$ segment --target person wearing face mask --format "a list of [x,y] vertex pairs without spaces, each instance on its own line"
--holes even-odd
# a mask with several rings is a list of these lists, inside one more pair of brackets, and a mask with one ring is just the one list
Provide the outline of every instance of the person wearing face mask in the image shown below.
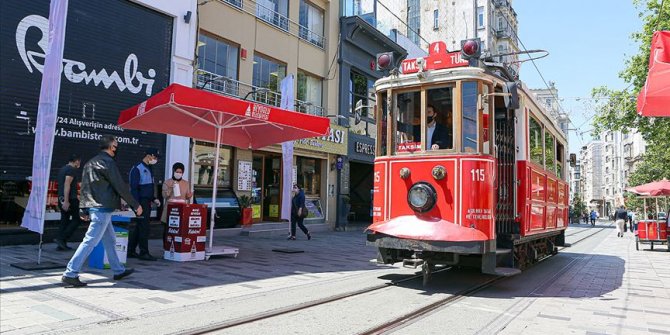
[[[160,207],[160,202],[157,197],[156,186],[154,182],[154,177],[153,166],[158,162],[159,154],[158,150],[154,148],[148,148],[145,152],[145,156],[141,161],[131,168],[130,173],[130,189],[134,198],[142,207],[146,209],[141,219],[137,220],[134,230],[130,232],[128,258],[138,258],[142,260],[153,261],[157,260],[149,252],[148,245],[150,214],[151,216],[151,206],[152,202]],[[140,251],[138,255],[136,251],[138,244]]]
[[305,201],[305,197],[304,192],[301,186],[294,184],[292,191],[294,195],[292,199],[291,214],[291,227],[290,234],[287,240],[295,240],[296,230],[296,224],[307,237],[308,240],[311,240],[311,235],[303,223],[304,219],[306,216],[304,212],[306,210]]
[[[453,148],[453,140],[447,128],[443,124],[436,122],[439,115],[438,110],[433,105],[429,104],[426,107],[426,150],[450,149]],[[420,124],[419,126],[415,126],[414,133],[414,138],[420,138]]]
[[81,174],[79,170],[81,159],[77,154],[72,154],[68,163],[59,170],[57,178],[58,188],[58,205],[61,215],[60,227],[58,237],[55,241],[57,245],[57,250],[62,251],[72,249],[66,243],[80,224],[79,213],[79,201],[77,193],[77,186],[79,182]]
[[165,204],[163,207],[161,218],[161,222],[167,223],[167,203],[174,201],[188,202],[192,196],[190,184],[187,180],[183,179],[184,167],[182,163],[178,162],[172,165],[172,178],[165,180],[162,187],[162,193]]
[[133,268],[127,268],[120,262],[116,253],[116,236],[112,224],[112,212],[120,208],[120,198],[124,199],[135,212],[137,216],[143,215],[143,209],[129,191],[128,186],[123,180],[115,161],[118,143],[115,137],[110,135],[103,135],[101,139],[100,146],[101,152],[86,163],[83,168],[81,187],[80,215],[86,219],[90,217],[90,223],[85,236],[69,262],[61,279],[64,284],[70,287],[83,287],[88,284],[79,280],[79,274],[85,261],[97,244],[101,241],[108,258],[110,266],[114,273],[113,280],[119,280],[133,273]]

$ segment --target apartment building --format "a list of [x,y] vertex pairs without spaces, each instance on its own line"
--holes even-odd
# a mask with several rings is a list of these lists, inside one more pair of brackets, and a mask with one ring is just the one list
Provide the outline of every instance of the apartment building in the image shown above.
[[[293,85],[286,90],[295,97],[295,111],[324,116],[336,116],[338,104],[338,70],[334,65],[337,55],[340,5],[338,0],[221,0],[200,2],[197,56],[197,73],[194,86],[220,93],[277,106],[281,103],[280,82],[288,76],[294,76]],[[347,130],[333,123],[330,136],[294,142],[293,180],[283,180],[281,173],[282,159],[280,146],[272,146],[259,150],[248,150],[222,146],[219,150],[222,158],[218,163],[222,172],[217,182],[221,188],[234,190],[238,196],[245,194],[251,196],[254,222],[280,220],[281,206],[281,184],[296,182],[303,185],[310,215],[305,222],[323,222],[334,223],[335,185],[337,176],[333,168],[337,155],[347,155]],[[212,186],[211,173],[215,149],[212,143],[195,142],[193,146],[193,172],[191,180],[197,187]],[[249,175],[250,183],[237,183],[243,171]]]
[[580,188],[583,192],[583,199],[587,208],[596,210],[601,216],[605,215],[603,184],[603,143],[600,141],[592,141],[587,145],[582,147],[579,154],[580,166]]

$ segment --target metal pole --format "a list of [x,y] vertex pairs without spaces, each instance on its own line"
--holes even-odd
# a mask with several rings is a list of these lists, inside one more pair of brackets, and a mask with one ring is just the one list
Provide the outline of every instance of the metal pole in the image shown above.
[[210,218],[210,228],[208,242],[208,249],[211,253],[213,244],[213,236],[215,223],[216,207],[215,208],[216,201],[216,197],[218,182],[218,172],[219,166],[218,166],[220,154],[220,148],[222,129],[220,126],[217,126],[217,135],[215,153],[215,158],[213,170],[214,176],[213,180],[212,195],[211,213]]
[[38,253],[37,264],[40,265],[41,263],[42,246],[43,242],[43,233],[40,233],[40,240],[39,244]]

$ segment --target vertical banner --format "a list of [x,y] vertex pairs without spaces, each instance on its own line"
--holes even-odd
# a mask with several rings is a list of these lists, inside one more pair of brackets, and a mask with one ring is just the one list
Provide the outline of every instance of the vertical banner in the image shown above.
[[51,0],[49,16],[48,45],[46,52],[41,87],[36,125],[32,172],[32,185],[28,203],[23,217],[21,226],[37,233],[43,233],[48,186],[55,130],[57,119],[61,79],[60,79],[63,66],[63,55],[66,26],[68,0]]
[[[293,175],[293,141],[282,142],[282,188],[281,219],[290,220],[291,212],[291,195]],[[294,77],[292,74],[286,76],[281,82],[280,90],[281,94],[281,101],[280,108],[290,110],[294,110],[294,92],[293,87]]]

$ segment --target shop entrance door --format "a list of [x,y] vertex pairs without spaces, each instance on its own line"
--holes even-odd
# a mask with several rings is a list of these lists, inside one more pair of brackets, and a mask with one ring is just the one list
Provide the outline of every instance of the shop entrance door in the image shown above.
[[270,221],[280,221],[281,207],[281,156],[269,154],[260,154],[253,156],[252,168],[253,172],[253,185],[252,196],[253,222]]

